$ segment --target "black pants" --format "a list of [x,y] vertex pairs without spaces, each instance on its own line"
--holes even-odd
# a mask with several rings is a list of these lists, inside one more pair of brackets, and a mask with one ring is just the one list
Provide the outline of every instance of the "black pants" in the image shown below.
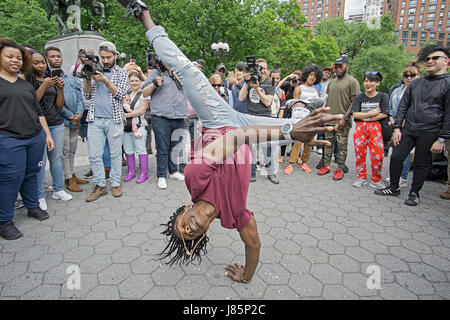
[[397,189],[399,188],[399,181],[402,170],[403,162],[415,146],[414,165],[413,180],[411,188],[411,192],[419,193],[427,177],[432,164],[432,154],[430,150],[433,144],[437,139],[439,133],[413,132],[403,131],[399,146],[393,148],[393,152],[390,159],[390,183],[392,188]]

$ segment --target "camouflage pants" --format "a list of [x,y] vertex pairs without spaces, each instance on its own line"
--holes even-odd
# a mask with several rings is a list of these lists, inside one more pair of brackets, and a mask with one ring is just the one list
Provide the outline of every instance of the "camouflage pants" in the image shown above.
[[[331,132],[325,133],[325,139],[331,143],[331,146],[325,146],[324,155],[324,164],[329,167],[331,162],[331,159],[333,154],[334,146],[335,142],[337,142],[339,153],[338,160],[337,158],[338,169],[343,170],[346,162],[347,154],[348,137],[351,125],[348,121],[347,124],[343,129],[339,130],[335,130]],[[336,124],[325,124],[328,125],[333,126]]]

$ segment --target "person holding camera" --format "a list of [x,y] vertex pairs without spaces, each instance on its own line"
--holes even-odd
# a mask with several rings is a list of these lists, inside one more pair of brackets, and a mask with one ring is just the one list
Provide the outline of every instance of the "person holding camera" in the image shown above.
[[166,177],[168,172],[169,179],[175,180],[184,181],[184,176],[178,171],[177,156],[173,151],[180,141],[172,141],[172,134],[179,129],[184,129],[185,125],[184,119],[187,117],[187,99],[179,81],[172,71],[165,66],[156,55],[154,57],[157,68],[151,71],[146,81],[143,86],[143,96],[147,97],[151,96],[151,107],[152,123],[156,147],[157,173],[158,181],[157,185],[159,189],[167,189],[167,184]]
[[[302,75],[302,70],[296,70],[284,78],[280,80],[276,86],[276,90],[282,90],[284,93],[285,101],[294,99],[293,94],[295,90],[299,84],[299,80]],[[279,118],[283,118],[287,119],[291,117],[291,110],[284,105],[280,105],[278,116]],[[281,152],[278,161],[280,163],[284,162],[284,158],[286,151],[287,145],[283,145],[279,148],[281,148]]]
[[111,168],[110,175],[113,197],[119,197],[123,194],[120,187],[121,183],[122,159],[122,144],[124,124],[126,123],[122,104],[125,96],[128,90],[128,75],[124,70],[117,65],[118,52],[114,44],[108,41],[100,42],[99,49],[101,64],[90,61],[90,68],[87,69],[87,78],[83,90],[84,96],[88,103],[88,107],[87,122],[89,123],[88,138],[89,158],[93,175],[94,190],[86,199],[87,202],[94,201],[107,194],[106,185],[106,180],[102,156],[106,140],[109,146],[111,158]]
[[[275,92],[275,89],[272,84],[272,80],[268,76],[267,61],[261,58],[255,61],[257,62],[252,74],[248,67],[244,76],[245,83],[240,91],[239,100],[247,102],[246,109],[247,114],[266,117],[272,117],[271,107]],[[274,184],[278,184],[279,180],[276,176],[274,167],[271,163],[270,159],[271,155],[271,146],[267,145],[263,150],[265,157],[264,161],[266,166],[269,180]],[[252,164],[250,181],[256,181],[256,163]]]

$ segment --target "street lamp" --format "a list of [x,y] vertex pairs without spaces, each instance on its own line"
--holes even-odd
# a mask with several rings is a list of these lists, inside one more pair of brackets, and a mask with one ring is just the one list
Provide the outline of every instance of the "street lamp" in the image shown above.
[[222,64],[222,59],[229,51],[229,47],[228,43],[224,43],[221,42],[217,43],[213,43],[211,46],[212,51],[213,49],[214,55],[219,56],[220,64]]

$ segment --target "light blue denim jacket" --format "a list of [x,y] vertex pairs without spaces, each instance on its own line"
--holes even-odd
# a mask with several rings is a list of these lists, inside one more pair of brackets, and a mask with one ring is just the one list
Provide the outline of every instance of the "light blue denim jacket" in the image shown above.
[[71,123],[69,119],[76,114],[83,114],[84,108],[82,99],[82,95],[80,86],[77,80],[72,75],[68,75],[64,74],[62,77],[64,81],[64,94],[65,104],[60,112],[62,117],[64,121],[64,126],[69,127]]

